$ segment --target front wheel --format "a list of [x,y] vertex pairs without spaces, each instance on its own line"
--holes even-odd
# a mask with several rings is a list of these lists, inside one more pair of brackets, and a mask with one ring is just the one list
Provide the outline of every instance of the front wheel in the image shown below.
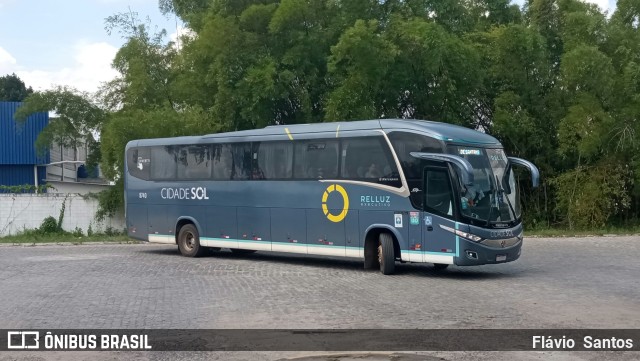
[[199,234],[197,228],[192,224],[189,224],[182,226],[179,232],[178,239],[178,245],[181,255],[188,257],[199,257],[203,255],[206,251],[206,249],[200,245]]
[[380,271],[385,275],[393,274],[395,270],[395,259],[393,239],[391,235],[387,233],[381,233],[379,237],[378,254],[378,260],[380,267]]

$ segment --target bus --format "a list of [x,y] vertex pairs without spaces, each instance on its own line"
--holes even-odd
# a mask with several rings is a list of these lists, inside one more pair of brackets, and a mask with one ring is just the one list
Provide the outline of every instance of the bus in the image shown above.
[[393,274],[397,262],[431,262],[437,270],[452,265],[463,266],[504,263],[517,260],[521,254],[523,231],[518,182],[513,167],[528,168],[533,188],[539,184],[539,170],[529,161],[507,156],[498,140],[487,134],[459,126],[431,121],[386,119],[329,123],[269,126],[265,128],[199,136],[136,140],[127,143],[125,154],[125,210],[128,235],[138,240],[176,245],[183,256],[198,257],[213,249],[228,249],[237,253],[266,251],[363,259],[366,269],[379,269],[384,274]]

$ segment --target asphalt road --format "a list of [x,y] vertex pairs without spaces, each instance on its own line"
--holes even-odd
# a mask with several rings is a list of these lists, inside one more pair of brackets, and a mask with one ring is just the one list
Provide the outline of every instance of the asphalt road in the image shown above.
[[[383,276],[379,272],[363,270],[361,261],[264,253],[242,256],[219,252],[197,260],[179,256],[176,247],[149,244],[133,245],[38,246],[32,247],[0,246],[0,319],[4,329],[109,328],[408,328],[539,328],[543,329],[610,328],[640,328],[640,236],[622,237],[550,238],[526,239],[521,259],[513,263],[475,267],[453,267],[439,272],[427,264],[399,264],[395,276]],[[308,352],[195,352],[65,353],[0,353],[0,360],[20,358],[27,360],[76,358],[153,360],[178,359],[248,359],[265,360],[301,358],[307,360],[513,359],[532,360],[551,358],[561,360],[639,359],[638,352],[487,352],[465,353],[454,352],[372,353],[330,357]]]

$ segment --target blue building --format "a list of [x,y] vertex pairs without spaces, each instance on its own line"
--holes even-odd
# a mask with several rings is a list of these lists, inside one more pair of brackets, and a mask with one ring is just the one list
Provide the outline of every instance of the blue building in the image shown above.
[[35,175],[37,174],[37,184],[41,185],[45,183],[46,173],[46,166],[37,166],[48,164],[50,159],[49,150],[42,155],[36,150],[35,142],[39,134],[49,124],[49,116],[47,112],[33,114],[23,122],[14,121],[14,114],[22,102],[0,102],[0,185],[8,186],[27,185],[36,185]]

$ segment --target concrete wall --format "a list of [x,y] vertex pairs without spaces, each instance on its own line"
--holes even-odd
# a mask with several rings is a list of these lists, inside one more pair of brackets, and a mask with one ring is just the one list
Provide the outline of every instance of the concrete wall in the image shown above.
[[96,222],[95,215],[98,208],[98,200],[91,198],[85,199],[79,195],[71,195],[55,193],[45,194],[0,194],[0,237],[18,233],[25,229],[37,229],[46,217],[51,216],[58,219],[63,202],[65,203],[65,211],[62,226],[64,230],[73,231],[77,226],[86,234],[89,224],[94,232],[104,231],[108,226],[118,231],[123,231],[125,228],[124,215],[117,215],[110,219],[106,219],[102,222]]
[[49,193],[79,194],[97,193],[107,189],[111,186],[107,184],[92,183],[70,182],[48,181],[47,180],[47,184],[49,184],[55,188],[47,191]]

